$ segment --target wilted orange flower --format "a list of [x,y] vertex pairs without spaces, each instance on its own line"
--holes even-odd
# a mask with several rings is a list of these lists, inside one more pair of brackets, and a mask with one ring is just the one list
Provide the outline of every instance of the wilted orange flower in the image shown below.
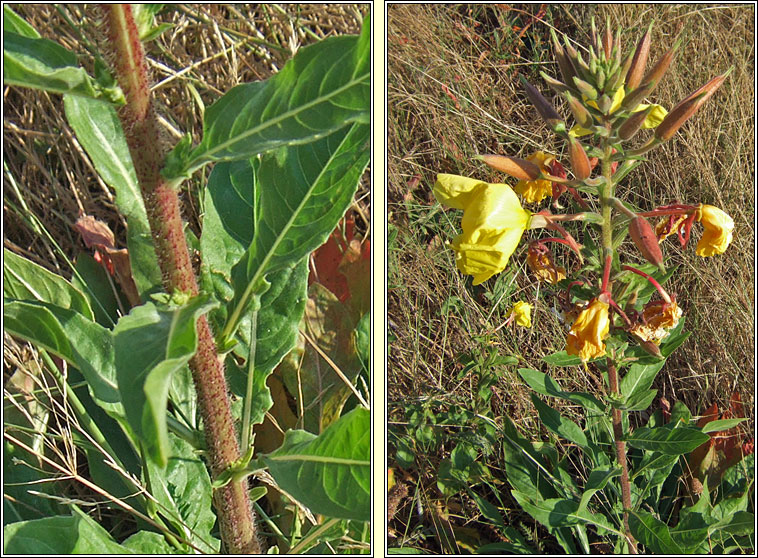
[[631,332],[644,341],[653,342],[658,345],[668,334],[669,330],[677,326],[682,315],[682,311],[675,302],[668,303],[663,300],[657,300],[646,305],[642,313],[641,322],[632,327]]
[[535,275],[539,281],[555,284],[566,278],[566,269],[562,266],[557,266],[549,252],[544,246],[542,248],[532,243],[529,247],[527,255],[527,265]]
[[566,352],[571,355],[579,356],[584,362],[605,355],[604,339],[608,337],[610,324],[608,304],[596,299],[581,312],[574,323],[567,337]]

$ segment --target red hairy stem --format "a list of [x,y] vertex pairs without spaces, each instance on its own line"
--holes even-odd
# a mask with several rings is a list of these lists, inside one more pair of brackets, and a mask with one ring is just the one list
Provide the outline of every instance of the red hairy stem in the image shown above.
[[[106,40],[102,46],[126,97],[126,105],[118,111],[140,186],[165,289],[169,292],[180,291],[196,295],[199,291],[185,237],[177,192],[160,174],[167,149],[162,137],[150,92],[146,61],[130,5],[126,4],[101,5]],[[190,365],[204,426],[210,470],[214,479],[241,457],[223,369],[207,319],[203,316],[197,321],[198,347]],[[234,554],[250,553],[259,554],[264,552],[257,536],[254,516],[248,494],[247,480],[230,483],[214,491],[214,502],[218,515],[222,539],[227,551]]]
[[612,255],[606,255],[604,270],[601,288],[601,292],[607,292],[609,285],[610,273],[612,261]]
[[[622,410],[614,408],[612,411],[612,419],[615,442],[616,447],[617,459],[622,470],[621,478],[622,496],[622,500],[625,511],[623,517],[625,532],[631,554],[638,554],[636,546],[636,542],[630,531],[628,517],[628,510],[632,508],[631,499],[631,493],[627,460],[622,421]],[[609,357],[607,360],[608,375],[611,393],[617,396],[619,395],[619,389],[618,374],[615,365]]]

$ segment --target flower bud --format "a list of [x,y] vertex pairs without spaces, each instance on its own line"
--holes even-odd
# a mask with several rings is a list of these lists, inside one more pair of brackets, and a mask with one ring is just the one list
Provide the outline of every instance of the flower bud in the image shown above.
[[663,271],[663,256],[655,232],[649,222],[643,216],[638,216],[630,221],[629,228],[630,235],[635,244],[643,256],[647,261],[656,265]]
[[562,122],[562,119],[550,102],[533,86],[521,75],[521,81],[527,95],[530,100],[535,107],[542,118],[551,128]]
[[639,339],[637,340],[639,344],[647,353],[658,358],[663,358],[663,356],[658,345],[655,342]]
[[664,119],[662,123],[656,128],[655,136],[659,139],[665,141],[671,138],[678,130],[715,92],[725,80],[730,71],[724,74],[716,77],[681,101],[671,111]]
[[597,99],[598,95],[597,91],[592,85],[576,76],[574,76],[573,81],[575,85],[579,92],[583,95],[589,100],[593,100]]
[[540,75],[547,84],[550,87],[558,94],[566,92],[571,90],[566,84],[551,77],[544,72],[540,70]]
[[638,87],[642,78],[649,53],[650,45],[650,37],[652,26],[652,22],[646,32],[639,41],[632,59],[626,78],[626,87],[630,91]]
[[624,141],[628,140],[634,136],[643,124],[652,111],[658,106],[656,105],[650,105],[647,109],[638,111],[633,113],[627,119],[620,127],[618,130],[618,137]]
[[570,92],[566,92],[565,96],[568,102],[568,106],[576,120],[577,123],[584,128],[589,128],[594,125],[594,120],[592,116],[585,106],[575,97]]
[[652,69],[646,74],[642,80],[642,83],[652,83],[657,84],[663,76],[673,60],[680,43],[678,40],[671,49],[665,53]]
[[537,180],[540,176],[540,168],[534,163],[520,158],[507,156],[489,154],[476,157],[491,167],[520,180]]
[[579,180],[585,180],[590,177],[591,168],[589,159],[581,143],[575,137],[569,137],[569,157],[572,170],[575,176]]
[[630,111],[637,107],[655,88],[671,63],[680,43],[678,40],[671,49],[667,51],[654,67],[647,73],[641,81],[641,85],[629,93],[624,99],[622,105],[622,109]]
[[609,114],[613,105],[613,102],[609,96],[604,93],[597,101],[597,105],[600,111],[604,114]]
[[610,30],[609,24],[607,24],[605,30],[603,37],[602,44],[604,51],[606,60],[610,60],[612,54],[613,46],[613,38],[612,34]]

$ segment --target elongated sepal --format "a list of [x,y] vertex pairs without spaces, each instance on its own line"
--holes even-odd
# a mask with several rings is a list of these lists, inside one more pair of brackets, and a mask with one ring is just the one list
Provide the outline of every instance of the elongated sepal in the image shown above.
[[635,52],[630,62],[631,63],[626,78],[626,85],[630,91],[638,87],[643,77],[649,53],[651,41],[651,36],[652,22],[646,32],[641,38],[637,45]]
[[546,74],[545,72],[541,71],[540,75],[547,84],[550,87],[557,93],[563,93],[572,90],[569,86],[564,83],[553,78]]
[[579,92],[583,95],[589,100],[594,100],[598,98],[598,93],[596,89],[589,83],[583,80],[576,76],[574,76],[573,81],[575,85]]
[[585,106],[575,97],[570,92],[566,92],[564,95],[567,100],[569,108],[571,111],[577,123],[584,128],[589,128],[594,125],[594,120],[591,114]]

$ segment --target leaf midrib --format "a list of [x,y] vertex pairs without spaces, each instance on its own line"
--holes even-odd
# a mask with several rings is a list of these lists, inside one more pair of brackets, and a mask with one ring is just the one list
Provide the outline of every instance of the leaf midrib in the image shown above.
[[212,160],[215,153],[222,151],[228,147],[283,121],[288,118],[295,116],[316,105],[327,101],[333,97],[358,84],[366,79],[370,74],[363,74],[360,78],[354,79],[327,95],[319,97],[294,109],[288,111],[276,117],[269,119],[262,123],[219,144],[212,149],[208,149],[201,153],[202,156],[191,159],[184,167],[190,169],[194,167],[203,159]]
[[[291,229],[293,222],[300,214],[306,201],[310,199],[313,191],[323,176],[325,171],[341,150],[346,141],[351,135],[353,131],[358,124],[353,124],[345,136],[340,142],[337,148],[331,153],[329,158],[321,168],[317,177],[313,181],[290,218],[280,232],[275,238],[265,256],[258,266],[255,273],[248,283],[238,305],[234,310],[228,323],[236,327],[235,322],[239,319],[240,309],[244,307],[249,299],[252,290],[256,284],[268,270],[265,269],[273,256],[274,256],[279,245],[286,236],[287,232]],[[255,222],[255,231],[261,231],[260,222]],[[256,232],[256,237],[253,241],[253,246],[255,246],[260,233]],[[230,332],[223,332],[228,335]]]

